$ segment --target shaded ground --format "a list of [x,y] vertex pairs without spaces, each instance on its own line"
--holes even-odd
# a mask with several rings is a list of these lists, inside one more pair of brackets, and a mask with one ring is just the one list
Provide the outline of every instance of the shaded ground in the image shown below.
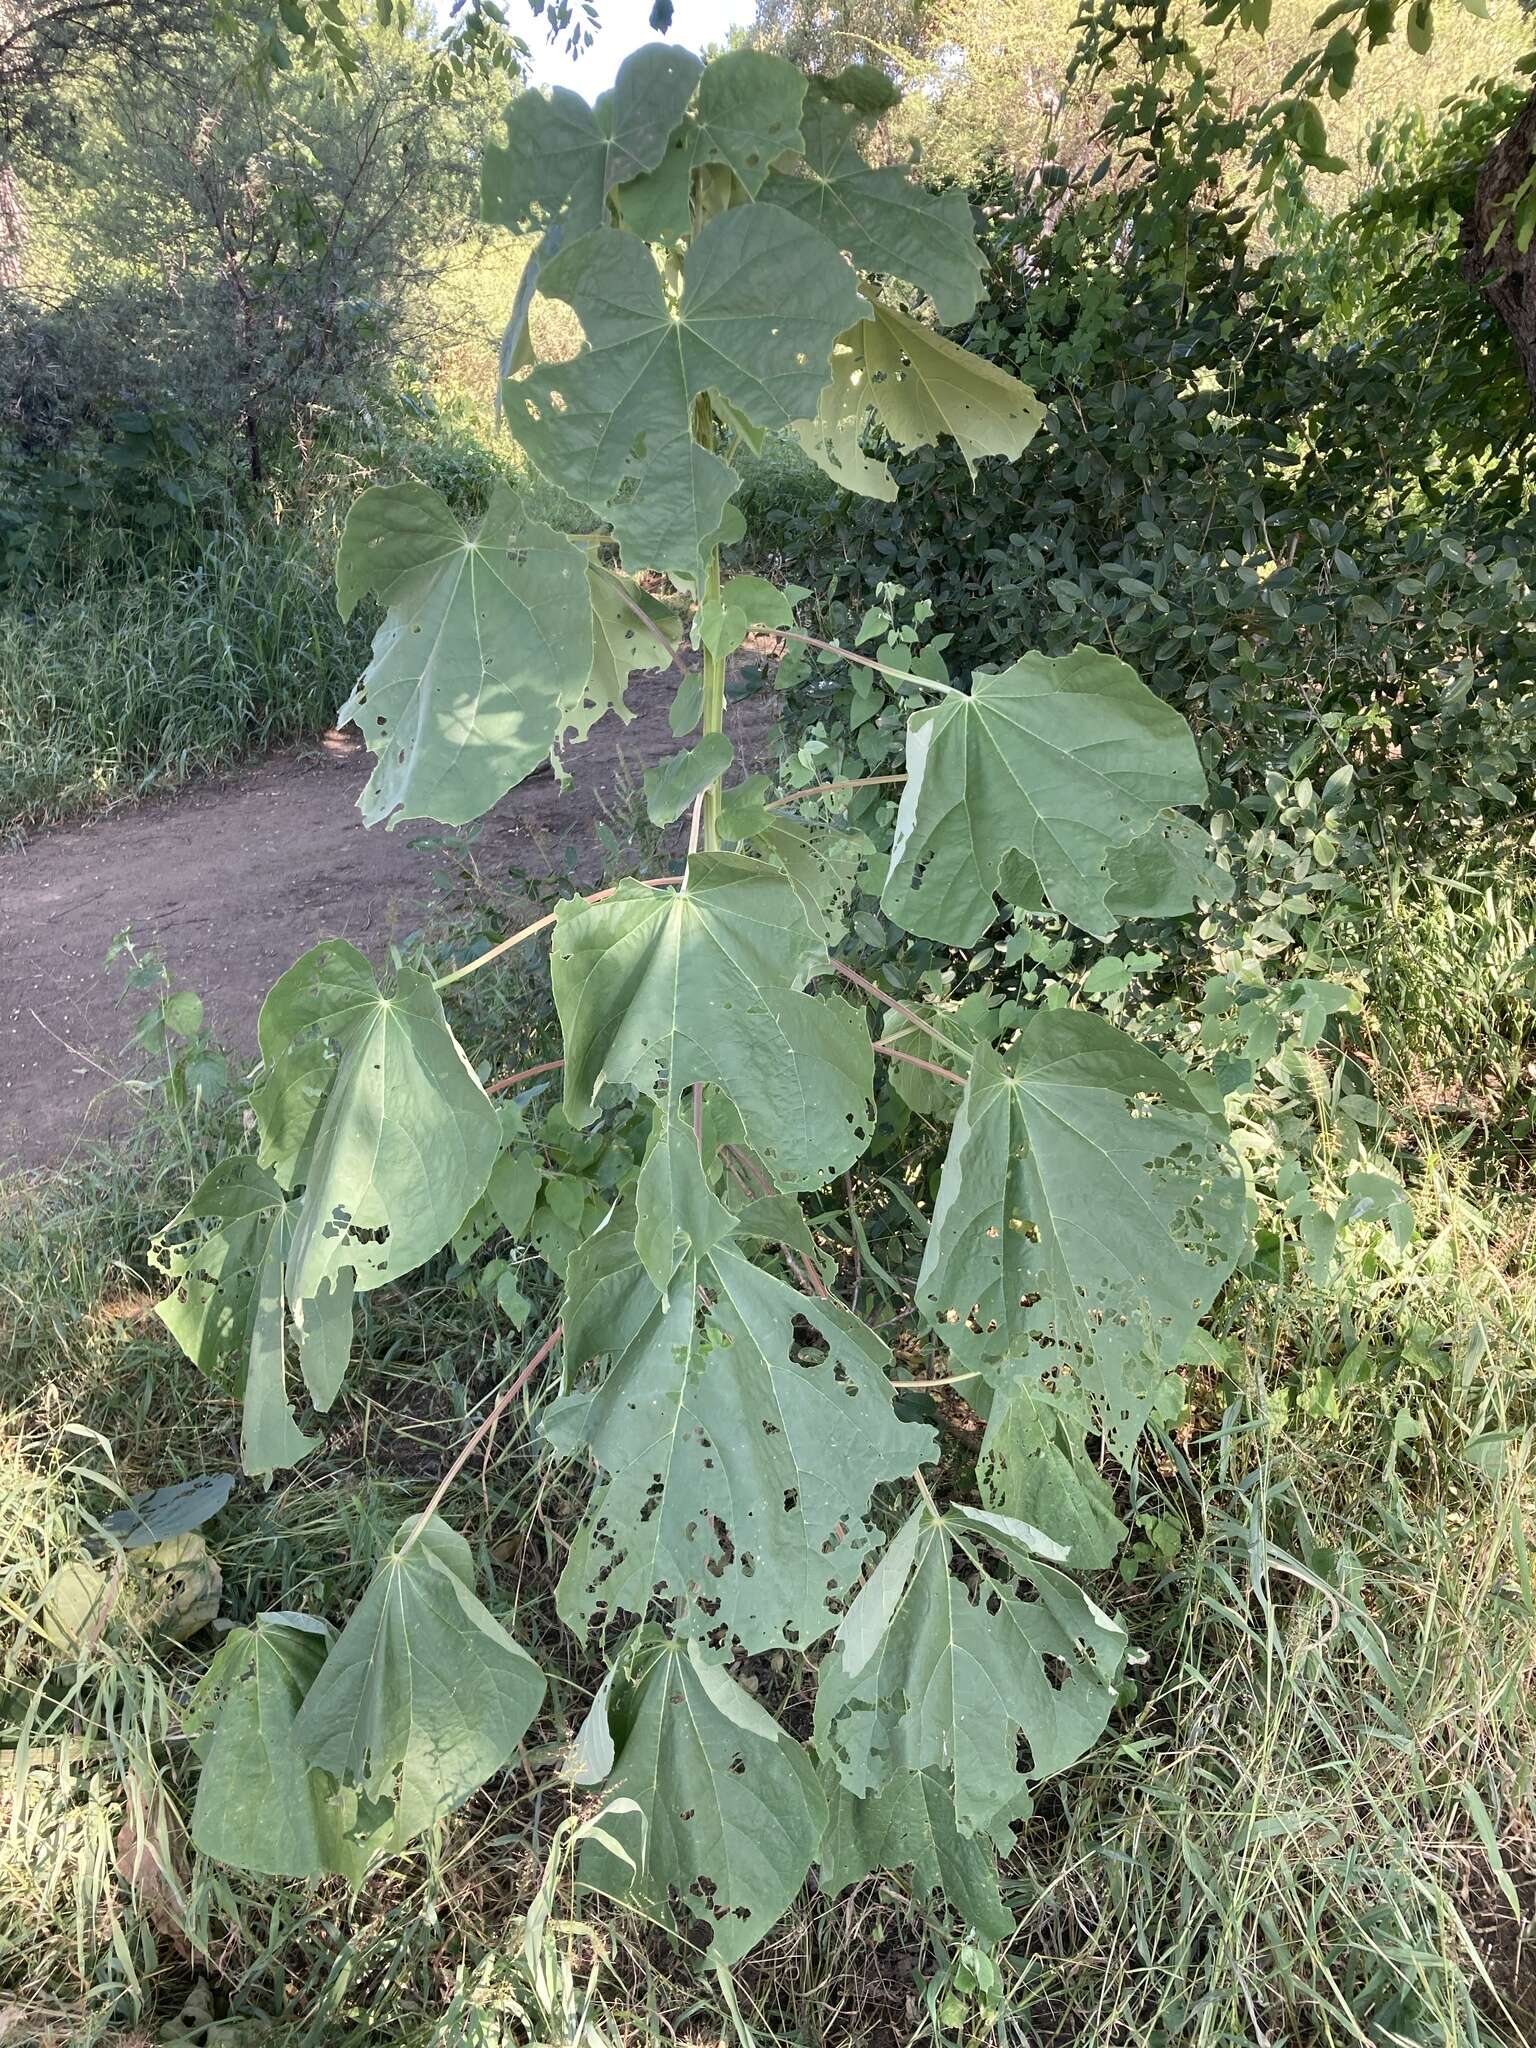
[[[425,823],[365,831],[354,805],[372,761],[349,730],[236,775],[81,825],[63,825],[0,857],[0,1167],[58,1162],[82,1137],[106,1135],[133,1115],[132,1100],[114,1080],[126,1068],[121,1053],[144,999],[119,1006],[121,971],[102,964],[114,936],[131,925],[136,945],[159,948],[176,983],[202,995],[214,1036],[241,1053],[254,1052],[256,1012],[270,984],[306,947],[323,937],[347,937],[376,962],[417,927],[445,865],[437,844],[454,836]],[[590,848],[592,819],[642,768],[679,748],[666,723],[676,677],[637,677],[628,694],[639,715],[629,727],[605,720],[579,755],[580,784],[563,795],[546,768],[483,819],[472,853],[486,873],[562,870],[564,842]],[[769,692],[726,707],[739,761],[759,753],[779,700]]]

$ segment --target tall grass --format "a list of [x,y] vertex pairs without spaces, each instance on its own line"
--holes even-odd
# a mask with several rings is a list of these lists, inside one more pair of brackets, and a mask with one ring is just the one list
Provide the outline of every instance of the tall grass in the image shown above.
[[255,751],[289,742],[332,720],[366,654],[366,636],[341,624],[325,567],[309,535],[232,529],[210,535],[198,563],[175,574],[90,572],[81,587],[0,609],[0,815],[13,832],[230,765]]

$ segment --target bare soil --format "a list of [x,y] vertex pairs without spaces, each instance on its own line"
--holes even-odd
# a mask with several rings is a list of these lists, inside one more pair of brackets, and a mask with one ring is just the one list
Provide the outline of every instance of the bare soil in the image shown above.
[[[420,821],[368,831],[354,806],[372,761],[350,730],[160,801],[46,832],[0,858],[0,1169],[59,1163],[84,1140],[107,1138],[133,1121],[136,1097],[122,1082],[135,1066],[123,1051],[145,998],[122,1000],[122,969],[103,964],[113,938],[131,925],[135,946],[160,950],[175,984],[201,995],[214,1037],[240,1055],[253,1054],[258,1006],[273,981],[309,944],[343,936],[381,963],[391,942],[417,931],[445,870],[442,842],[460,837]],[[638,784],[642,769],[679,748],[666,723],[677,678],[639,676],[628,692],[638,716],[627,726],[605,719],[577,757],[581,780],[565,793],[546,767],[487,814],[473,843],[473,862],[483,872],[567,873],[577,882],[594,873],[592,822],[625,786]],[[727,725],[741,766],[762,754],[780,701],[769,691],[727,705]]]

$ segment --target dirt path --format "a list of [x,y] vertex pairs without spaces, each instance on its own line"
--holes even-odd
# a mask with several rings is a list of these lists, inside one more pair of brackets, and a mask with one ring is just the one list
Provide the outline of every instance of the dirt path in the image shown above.
[[[140,808],[42,834],[17,851],[0,855],[0,953],[5,977],[0,1006],[0,1169],[64,1160],[82,1138],[107,1136],[134,1116],[132,1098],[116,1081],[132,1067],[121,1053],[144,1000],[120,1002],[121,968],[102,964],[114,936],[131,924],[136,945],[159,948],[176,983],[202,995],[213,1034],[242,1053],[254,1051],[256,1012],[271,983],[306,947],[324,937],[346,936],[377,963],[392,940],[415,931],[444,865],[441,855],[412,841],[450,836],[424,821],[365,831],[354,805],[372,762],[350,732]],[[666,726],[676,678],[637,677],[629,692],[639,715],[627,728],[607,719],[580,754],[581,784],[563,796],[547,768],[500,804],[483,822],[473,855],[483,875],[502,878],[510,865],[538,874],[564,868],[563,843],[589,847],[596,806],[680,744]],[[759,754],[776,715],[777,697],[769,691],[727,708],[739,762]]]

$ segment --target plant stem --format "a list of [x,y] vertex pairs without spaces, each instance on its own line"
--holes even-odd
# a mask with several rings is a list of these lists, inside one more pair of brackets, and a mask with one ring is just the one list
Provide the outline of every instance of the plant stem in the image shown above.
[[806,799],[824,796],[832,792],[888,784],[904,784],[910,778],[904,773],[845,779],[841,779],[819,784],[812,784],[769,801],[763,808],[768,809],[786,807]]
[[837,644],[793,629],[777,628],[785,639],[793,640],[832,654],[843,660],[865,667],[917,688],[932,690],[944,694],[961,694],[951,685],[907,671],[899,670]]
[[965,1077],[951,1070],[913,1055],[883,1041],[876,1041],[873,1050],[885,1057],[909,1064],[949,1081],[962,1088],[966,1085]]
[[[558,912],[551,912],[533,921],[459,969],[436,979],[431,986],[438,993],[471,975],[554,924]],[[684,886],[685,876],[665,876],[657,878],[634,878],[648,887]],[[606,900],[616,894],[616,887],[611,887],[577,899],[567,899],[592,904]]]
[[467,1440],[439,1482],[428,1503],[396,1555],[397,1563],[406,1556],[437,1509],[478,1443],[488,1434],[512,1400],[526,1387],[533,1375],[549,1356],[563,1334],[563,1325],[557,1323],[544,1343],[513,1380],[497,1398],[488,1414]]
[[883,1004],[930,1037],[935,1039],[961,1059],[968,1059],[968,1052],[950,1039],[939,1029],[897,999],[887,994],[842,960],[833,958],[830,963],[836,972],[856,985],[873,999]]
[[486,1088],[486,1093],[493,1096],[505,1092],[520,1083],[544,1074],[562,1069],[565,1063],[564,1058],[546,1061],[497,1080]]

